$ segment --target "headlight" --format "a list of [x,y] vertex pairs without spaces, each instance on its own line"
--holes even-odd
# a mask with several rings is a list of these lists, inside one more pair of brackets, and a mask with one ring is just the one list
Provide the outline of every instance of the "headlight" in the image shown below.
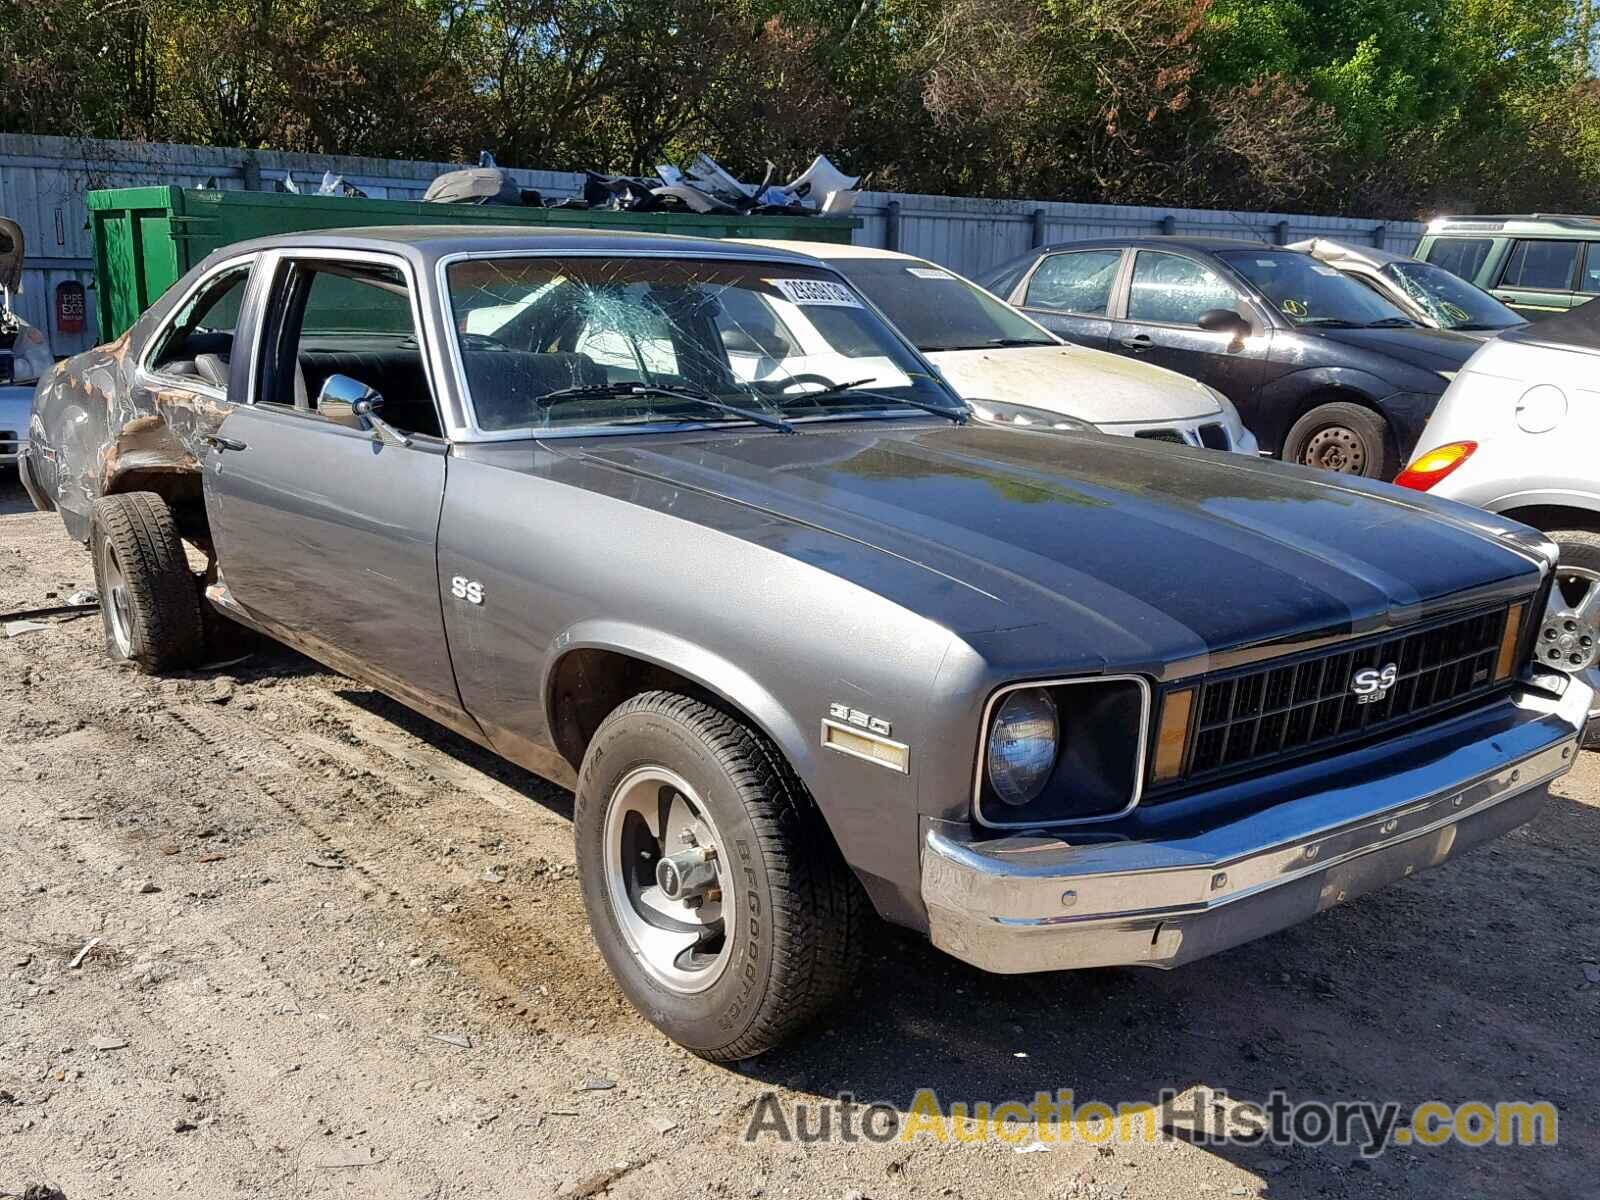
[[1129,811],[1138,801],[1150,726],[1151,688],[1142,677],[1124,674],[1062,679],[1011,686],[1002,690],[991,702],[979,745],[973,812],[977,824],[994,829],[1023,829],[1070,822],[1111,820]]
[[1000,705],[990,734],[987,767],[990,783],[997,797],[1008,805],[1022,806],[1036,799],[1043,790],[1055,766],[1059,741],[1059,730],[1056,705],[1049,694],[1042,689],[1030,688],[1012,693]]
[[1093,431],[1095,426],[1077,417],[1028,406],[982,398],[966,400],[968,407],[980,421],[1007,426],[1076,431]]

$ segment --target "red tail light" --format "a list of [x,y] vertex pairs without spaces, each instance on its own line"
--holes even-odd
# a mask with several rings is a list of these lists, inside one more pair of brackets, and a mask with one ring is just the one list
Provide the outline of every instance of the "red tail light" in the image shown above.
[[1477,442],[1468,440],[1450,443],[1438,447],[1417,458],[1400,473],[1393,482],[1399,485],[1421,491],[1429,490],[1465,462],[1477,448]]

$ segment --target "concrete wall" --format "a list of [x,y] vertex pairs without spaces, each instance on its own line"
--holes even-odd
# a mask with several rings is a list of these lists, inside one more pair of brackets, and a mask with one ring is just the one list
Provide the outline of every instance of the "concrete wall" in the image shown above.
[[[58,282],[75,278],[93,288],[93,263],[82,194],[91,189],[152,184],[197,187],[211,182],[224,189],[267,189],[289,174],[311,191],[329,169],[376,198],[419,199],[434,176],[462,165],[454,164],[0,134],[0,213],[20,221],[27,239],[28,268],[16,307],[25,320],[46,331],[57,356],[75,353],[96,343],[93,294],[84,334],[62,334],[56,326],[54,296]],[[973,276],[1034,246],[1078,238],[1168,232],[1258,238],[1275,244],[1324,234],[1409,253],[1421,236],[1423,224],[1305,215],[1001,200],[871,192],[862,195],[854,212],[864,221],[856,240],[918,255]],[[581,174],[514,169],[512,174],[525,186],[559,198],[581,191]]]

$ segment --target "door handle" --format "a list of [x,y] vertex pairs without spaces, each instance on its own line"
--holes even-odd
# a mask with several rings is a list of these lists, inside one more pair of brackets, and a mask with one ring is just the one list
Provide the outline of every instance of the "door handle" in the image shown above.
[[1150,335],[1140,334],[1119,339],[1119,344],[1127,349],[1136,351],[1151,348],[1154,343]]
[[247,447],[247,442],[217,434],[206,434],[204,440],[209,444],[219,450],[244,451]]

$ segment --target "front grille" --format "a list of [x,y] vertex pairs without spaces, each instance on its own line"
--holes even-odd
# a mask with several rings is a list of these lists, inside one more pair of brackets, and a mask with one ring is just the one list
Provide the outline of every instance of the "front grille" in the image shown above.
[[1202,445],[1209,449],[1226,451],[1232,447],[1225,427],[1219,423],[1209,423],[1199,427],[1198,433]]
[[[1509,608],[1503,606],[1469,616],[1449,619],[1365,641],[1207,677],[1200,682],[1180,775],[1150,790],[1163,790],[1253,770],[1314,750],[1376,734],[1496,690],[1495,668]],[[1380,699],[1362,704],[1352,689],[1356,672],[1369,668],[1381,669],[1392,663],[1397,669],[1395,682]]]
[[1183,445],[1189,444],[1177,429],[1151,429],[1135,432],[1134,437]]

